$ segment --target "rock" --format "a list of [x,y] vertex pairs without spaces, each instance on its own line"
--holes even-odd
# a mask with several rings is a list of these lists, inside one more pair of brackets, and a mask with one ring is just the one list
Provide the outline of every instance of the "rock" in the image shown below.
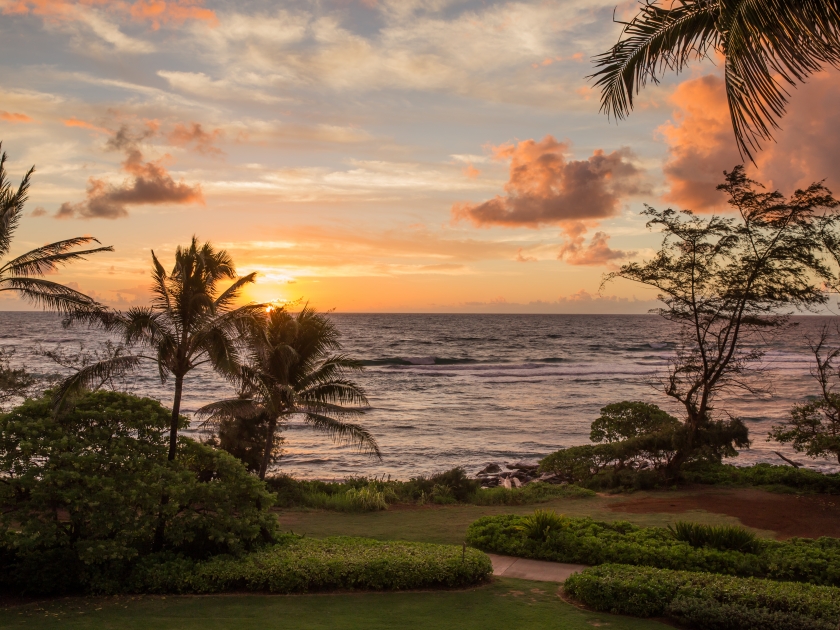
[[491,474],[495,474],[500,473],[502,469],[498,464],[494,463],[490,463],[483,469],[477,475]]
[[[506,477],[502,479],[502,486],[508,489],[512,489],[512,484],[511,479],[510,477]],[[517,482],[518,484],[518,479]]]
[[532,460],[521,460],[513,464],[507,464],[507,467],[512,470],[519,470],[528,471],[537,469],[539,466],[539,462]]
[[514,488],[519,488],[523,485],[517,477],[511,477],[509,480]]

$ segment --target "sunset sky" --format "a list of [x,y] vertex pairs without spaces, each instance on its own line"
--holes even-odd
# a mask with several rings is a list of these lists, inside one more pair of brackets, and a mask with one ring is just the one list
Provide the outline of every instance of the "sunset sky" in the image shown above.
[[[175,247],[196,235],[232,252],[240,273],[260,272],[248,300],[300,300],[344,312],[644,312],[653,305],[651,292],[623,282],[599,288],[603,274],[625,261],[647,257],[660,242],[638,215],[644,203],[705,211],[723,210],[715,185],[739,160],[728,119],[719,65],[710,60],[645,90],[630,118],[617,124],[599,113],[598,94],[591,89],[591,57],[615,43],[621,27],[612,22],[615,0],[503,2],[489,0],[137,1],[0,0],[0,135],[14,182],[34,163],[36,171],[26,213],[14,241],[13,255],[50,241],[89,233],[117,250],[70,267],[55,277],[113,306],[147,304],[151,249],[168,265]],[[832,70],[794,91],[777,143],[760,152],[750,174],[786,193],[820,178],[840,193],[839,73]],[[0,293],[0,310],[32,308]],[[616,18],[631,16],[635,2],[619,4]]]

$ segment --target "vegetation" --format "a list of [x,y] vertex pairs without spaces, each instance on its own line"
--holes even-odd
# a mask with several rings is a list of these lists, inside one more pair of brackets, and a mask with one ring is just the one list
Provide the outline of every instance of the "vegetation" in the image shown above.
[[628,115],[633,108],[633,96],[645,86],[648,80],[655,82],[667,71],[682,72],[691,60],[708,58],[712,51],[724,57],[726,90],[737,146],[743,155],[751,156],[751,151],[760,148],[760,141],[772,139],[771,129],[778,126],[777,119],[784,114],[788,95],[784,84],[792,86],[826,66],[840,64],[840,4],[835,0],[818,0],[737,2],[733,0],[683,0],[671,3],[654,1],[641,4],[638,14],[624,25],[618,44],[596,58],[596,85],[602,89],[601,110],[619,119]]
[[564,584],[565,592],[595,610],[645,617],[667,617],[687,627],[710,630],[835,630],[840,616],[840,590],[830,587],[755,579],[617,565],[602,565],[571,576]]
[[386,596],[367,592],[336,593],[327,595],[267,596],[254,594],[226,595],[145,597],[125,596],[74,599],[66,598],[14,605],[0,610],[0,626],[8,630],[91,630],[105,628],[118,628],[126,630],[146,630],[151,626],[159,630],[227,630],[235,625],[238,630],[261,630],[278,625],[280,619],[284,630],[365,630],[393,628],[396,620],[402,630],[481,630],[518,627],[572,630],[592,630],[593,626],[608,625],[610,630],[668,630],[667,626],[654,621],[615,616],[583,610],[564,602],[556,593],[556,584],[501,578],[477,587],[454,590],[428,590],[390,593]]
[[[254,304],[233,308],[244,286],[255,281],[256,273],[237,278],[233,261],[225,250],[216,251],[209,243],[200,244],[194,236],[189,247],[176,249],[174,268],[169,275],[152,251],[153,306],[132,308],[125,312],[102,312],[99,317],[106,330],[117,333],[128,348],[137,346],[152,351],[152,355],[119,355],[87,366],[65,381],[53,397],[59,406],[71,394],[85,390],[102,379],[137,367],[142,358],[155,361],[162,383],[171,375],[174,379],[175,390],[170,419],[168,458],[172,461],[176,454],[181,400],[185,376],[200,364],[208,363],[224,375],[238,373],[239,365],[236,341],[264,310],[264,306]],[[222,292],[218,284],[226,279],[234,282]]]
[[345,417],[363,414],[368,401],[362,388],[347,377],[362,368],[359,362],[337,353],[341,348],[338,330],[329,318],[305,306],[296,316],[280,307],[270,311],[264,326],[251,330],[247,336],[248,362],[237,371],[227,373],[239,390],[239,397],[209,404],[198,410],[198,415],[208,418],[209,423],[240,422],[244,419],[260,418],[265,435],[262,460],[259,469],[259,479],[264,479],[276,447],[276,432],[291,416],[300,415],[306,423],[340,441],[354,444],[364,451],[381,458],[378,446],[372,435],[360,425],[344,421]]
[[810,345],[816,361],[816,368],[813,373],[820,386],[820,394],[818,399],[801,405],[795,405],[791,411],[791,417],[785,424],[774,426],[769,437],[781,443],[791,443],[796,452],[804,452],[811,457],[833,456],[840,464],[840,394],[836,392],[837,382],[840,377],[835,361],[840,353],[840,348],[827,349],[828,329],[824,328],[819,339]]
[[237,558],[219,556],[203,561],[149,557],[139,564],[128,581],[127,589],[132,592],[189,593],[208,593],[234,591],[289,593],[344,589],[365,590],[399,590],[435,587],[460,587],[481,583],[492,574],[490,559],[480,551],[452,546],[405,542],[381,542],[363,538],[330,538],[319,540],[301,538],[289,535],[280,544]]
[[455,504],[492,505],[517,505],[538,503],[561,497],[585,497],[594,496],[595,492],[574,486],[565,486],[534,482],[517,489],[494,488],[481,490],[479,481],[468,477],[462,467],[429,476],[419,476],[407,481],[372,479],[361,477],[338,482],[332,482],[297,480],[289,476],[282,475],[266,478],[267,486],[277,494],[277,506],[286,508],[299,507],[314,508],[348,512],[376,511],[386,509],[389,504],[406,504],[423,505],[428,503],[442,505]]
[[0,482],[0,587],[26,593],[50,593],[85,590],[117,590],[135,564],[150,553],[169,552],[188,558],[204,558],[221,553],[238,555],[271,541],[278,525],[269,511],[273,497],[238,461],[226,454],[181,437],[178,461],[168,461],[167,434],[169,411],[153,400],[103,390],[79,398],[59,416],[53,415],[49,396],[29,401],[0,417],[0,467],[5,473]]
[[680,402],[685,410],[684,434],[669,467],[674,471],[699,453],[712,460],[736,454],[735,448],[749,445],[746,426],[736,418],[714,419],[714,399],[723,391],[738,387],[754,394],[762,389],[754,377],[756,364],[764,352],[757,345],[747,346],[744,341],[758,341],[785,329],[788,322],[787,309],[810,309],[827,302],[820,281],[831,282],[834,277],[822,257],[822,232],[832,230],[832,219],[823,219],[818,212],[837,207],[839,203],[820,182],[787,198],[778,192],[762,192],[761,185],[747,178],[741,165],[732,170],[718,189],[726,192],[737,218],[701,218],[686,210],[678,213],[670,209],[660,211],[647,207],[648,226],[660,226],[665,236],[660,250],[653,259],[642,263],[629,263],[605,277],[605,282],[621,278],[656,288],[664,305],[658,314],[679,327],[679,345],[662,386],[665,394]]
[[34,167],[25,174],[15,191],[7,177],[5,166],[7,158],[0,142],[0,292],[13,291],[38,306],[67,315],[88,318],[102,308],[93,299],[67,286],[45,279],[46,275],[73,261],[83,260],[89,255],[113,250],[111,246],[79,251],[77,247],[100,242],[92,237],[77,237],[45,245],[4,262],[3,258],[9,253],[13,237],[23,212]]
[[705,464],[684,467],[680,476],[685,482],[715,485],[751,486],[802,493],[840,494],[840,474],[826,474],[803,468],[796,468],[789,466],[761,463],[746,467],[718,464]]
[[804,582],[840,586],[840,539],[831,538],[809,539],[791,539],[787,541],[757,540],[747,532],[739,532],[734,528],[699,526],[681,527],[677,530],[658,527],[638,527],[623,521],[609,523],[595,521],[589,518],[567,518],[540,537],[529,536],[531,517],[504,515],[480,518],[468,528],[467,543],[485,551],[513,556],[592,565],[615,563]]

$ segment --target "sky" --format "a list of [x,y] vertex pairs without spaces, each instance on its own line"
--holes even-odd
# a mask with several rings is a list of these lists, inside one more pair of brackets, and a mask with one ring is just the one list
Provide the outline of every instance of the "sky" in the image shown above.
[[[645,203],[706,213],[727,211],[716,187],[724,171],[741,162],[732,136],[719,62],[707,60],[644,90],[629,118],[617,124],[600,113],[591,58],[616,43],[621,27],[612,20],[632,17],[636,3],[595,0],[537,0],[525,3],[483,0],[324,0],[275,2],[190,0],[0,0],[0,136],[14,182],[33,164],[36,169],[25,215],[15,236],[12,255],[55,240],[90,234],[116,250],[68,267],[54,277],[115,308],[148,304],[151,249],[168,266],[176,249],[194,235],[232,253],[239,273],[259,273],[245,300],[300,301],[341,312],[455,312],[638,313],[656,306],[654,293],[621,280],[601,287],[603,276],[624,263],[649,257],[661,241],[639,214]],[[818,179],[840,192],[839,73],[831,69],[792,91],[789,111],[775,140],[759,153],[749,174],[787,194]],[[7,293],[0,295],[0,311],[32,308]]]

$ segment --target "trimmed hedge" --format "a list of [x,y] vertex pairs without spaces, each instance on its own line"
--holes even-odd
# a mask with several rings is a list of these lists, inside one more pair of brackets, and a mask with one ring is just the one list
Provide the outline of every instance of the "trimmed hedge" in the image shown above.
[[239,591],[290,593],[344,589],[379,590],[397,590],[440,587],[461,587],[483,582],[493,573],[490,559],[480,551],[456,546],[405,542],[383,542],[361,538],[336,537],[319,540],[287,535],[281,543],[239,558],[220,556],[203,561],[160,555],[146,557],[139,562],[126,586],[128,592],[153,593],[213,593]]
[[742,467],[722,464],[688,465],[681,472],[681,476],[684,481],[691,483],[732,486],[755,486],[786,491],[831,494],[840,494],[840,473],[823,473],[805,468],[795,468],[791,466],[760,463],[752,466]]
[[595,521],[589,518],[565,518],[563,527],[552,529],[544,540],[528,537],[523,529],[527,517],[514,515],[482,517],[469,526],[467,534],[467,543],[485,551],[512,556],[591,565],[614,563],[743,576],[758,577],[836,586],[840,585],[840,539],[824,537],[816,540],[797,538],[786,541],[762,540],[757,554],[706,547],[692,547],[688,542],[678,541],[667,528],[652,527],[643,528],[621,521],[610,523]]
[[641,617],[665,616],[689,627],[707,630],[836,630],[840,616],[840,589],[824,586],[681,571],[675,571],[623,565],[602,565],[571,576],[564,584],[565,592],[595,610]]

